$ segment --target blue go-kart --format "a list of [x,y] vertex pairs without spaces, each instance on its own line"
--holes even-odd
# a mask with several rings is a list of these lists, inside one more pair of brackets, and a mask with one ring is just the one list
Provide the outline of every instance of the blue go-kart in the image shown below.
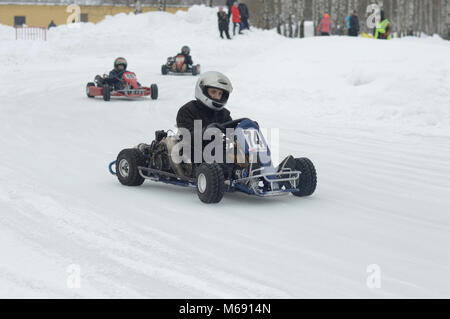
[[[178,136],[170,136],[164,131],[156,131],[156,138],[150,145],[142,144],[135,148],[125,149],[120,152],[116,160],[109,164],[110,173],[117,176],[120,183],[127,186],[141,186],[145,180],[196,188],[198,196],[203,203],[217,203],[221,201],[225,192],[233,192],[237,191],[252,195],[263,197],[292,194],[298,197],[304,197],[312,195],[315,191],[317,183],[316,171],[312,162],[306,158],[296,158],[289,156],[277,166],[273,166],[270,156],[270,151],[257,122],[247,119],[240,119],[228,123],[211,125],[223,133],[225,163],[205,162],[198,164],[192,163],[190,158],[182,161],[173,159],[172,154],[174,147],[180,141]],[[233,128],[231,136],[227,128]]]

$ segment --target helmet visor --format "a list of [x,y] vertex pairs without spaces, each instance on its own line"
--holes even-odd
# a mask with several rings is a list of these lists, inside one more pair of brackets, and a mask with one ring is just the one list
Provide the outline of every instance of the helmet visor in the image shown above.
[[118,58],[117,60],[116,58],[114,65],[116,69],[119,65],[122,65],[124,68],[125,70],[127,66],[127,61],[123,58]]
[[214,87],[212,86],[204,86],[203,88],[203,92],[205,96],[218,103],[212,103],[217,107],[221,107],[225,104],[226,104],[229,97],[229,92],[223,89]]

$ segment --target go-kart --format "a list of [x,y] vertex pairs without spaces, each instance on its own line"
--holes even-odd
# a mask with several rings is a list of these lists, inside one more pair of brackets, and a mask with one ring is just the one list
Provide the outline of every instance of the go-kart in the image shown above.
[[[219,203],[226,192],[233,192],[237,191],[252,195],[263,197],[285,195],[291,193],[298,197],[304,197],[312,195],[316,188],[317,180],[315,167],[309,159],[288,157],[277,167],[273,167],[270,155],[270,151],[257,123],[248,119],[240,119],[235,121],[213,126],[222,132],[226,148],[231,146],[233,159],[230,163],[220,163],[214,162],[210,163],[192,164],[189,158],[185,161],[174,161],[172,152],[179,139],[176,135],[170,136],[164,131],[157,131],[155,140],[149,145],[143,143],[136,147],[122,150],[118,155],[116,160],[110,163],[109,168],[110,173],[117,176],[120,183],[127,186],[141,186],[146,179],[153,181],[182,186],[196,188],[199,199],[205,203]],[[233,134],[227,136],[227,128],[234,128]],[[267,156],[265,162],[261,160],[263,156]],[[140,145],[147,145],[143,150]]]
[[87,83],[86,88],[86,93],[89,98],[93,98],[99,96],[103,97],[103,101],[110,101],[111,97],[118,97],[137,98],[149,96],[154,100],[158,98],[158,88],[156,84],[153,84],[149,87],[141,86],[136,77],[135,73],[131,72],[124,72],[121,78],[109,78],[105,75],[102,77],[98,75],[95,78],[94,82]]
[[161,70],[162,75],[166,75],[170,73],[173,74],[183,75],[184,74],[191,74],[194,76],[200,74],[200,66],[199,64],[190,66],[186,65],[184,69],[183,66],[185,63],[185,57],[181,54],[180,54],[175,57],[168,57],[167,62],[166,64],[162,65]]

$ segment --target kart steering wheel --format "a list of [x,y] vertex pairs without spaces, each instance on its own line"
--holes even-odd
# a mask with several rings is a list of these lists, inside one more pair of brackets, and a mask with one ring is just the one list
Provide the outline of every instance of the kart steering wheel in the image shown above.
[[247,120],[251,121],[250,119],[246,118],[243,118],[239,119],[223,123],[213,123],[209,125],[208,125],[207,129],[210,128],[216,128],[225,133],[227,128],[231,128],[235,129],[242,121]]

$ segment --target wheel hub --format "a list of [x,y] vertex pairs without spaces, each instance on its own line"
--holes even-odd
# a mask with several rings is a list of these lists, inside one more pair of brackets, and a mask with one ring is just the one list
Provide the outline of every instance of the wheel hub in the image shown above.
[[197,181],[197,186],[200,193],[204,193],[206,191],[207,185],[206,176],[202,173],[200,174],[199,175]]
[[129,164],[127,160],[126,159],[122,159],[119,163],[119,173],[124,177],[128,177],[129,175]]

